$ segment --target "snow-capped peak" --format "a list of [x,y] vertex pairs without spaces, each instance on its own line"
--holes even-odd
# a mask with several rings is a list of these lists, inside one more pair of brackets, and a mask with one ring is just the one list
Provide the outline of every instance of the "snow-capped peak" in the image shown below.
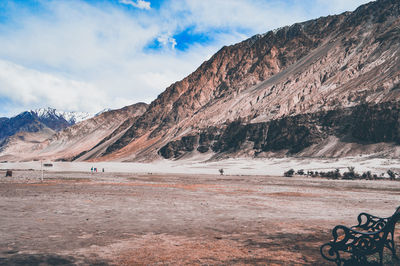
[[106,108],[102,110],[95,114],[94,116],[97,116],[101,114],[112,110],[111,108]]
[[42,108],[30,111],[33,113],[37,115],[38,117],[43,118],[64,118],[68,123],[72,125],[85,120],[91,118],[95,116],[96,115],[91,113],[85,112],[73,112],[59,111],[53,108],[47,107],[49,108]]

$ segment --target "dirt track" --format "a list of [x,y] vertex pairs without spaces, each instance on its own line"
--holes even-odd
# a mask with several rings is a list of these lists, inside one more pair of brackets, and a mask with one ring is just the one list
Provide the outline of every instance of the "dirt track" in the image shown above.
[[[59,265],[70,264],[84,265],[89,264],[144,265],[155,264],[178,265],[215,265],[250,264],[271,265],[275,264],[298,265],[306,264],[323,265],[319,252],[319,244],[330,240],[330,230],[337,224],[354,225],[359,212],[365,211],[382,216],[390,216],[400,203],[400,182],[382,181],[338,181],[297,177],[293,178],[258,176],[166,175],[142,175],[128,174],[60,172],[46,173],[44,183],[39,182],[39,171],[14,171],[14,178],[5,178],[4,173],[0,171],[0,265]],[[395,240],[400,243],[398,231]]]

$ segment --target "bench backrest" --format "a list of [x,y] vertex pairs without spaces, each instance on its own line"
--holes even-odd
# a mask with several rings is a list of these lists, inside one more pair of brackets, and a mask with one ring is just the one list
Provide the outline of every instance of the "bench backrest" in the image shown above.
[[[358,236],[356,243],[359,243],[353,248],[355,248],[354,252],[361,254],[372,254],[381,248],[383,248],[386,242],[389,235],[394,233],[395,225],[400,219],[400,207],[398,207],[395,212],[392,216],[387,218],[383,218],[378,230],[373,233],[378,234],[369,239]],[[369,245],[363,245],[366,243],[372,246],[367,248],[365,247]],[[374,243],[373,245],[370,243]]]
[[396,209],[395,214],[397,213],[400,213],[400,206]]
[[395,222],[399,221],[400,217],[400,205],[396,210],[392,217],[390,218],[392,218],[396,221],[393,222],[397,223]]
[[396,210],[394,214],[390,217],[389,216],[388,221],[385,227],[388,227],[391,232],[393,232],[396,224],[400,219],[400,205]]
[[[375,246],[373,245],[371,249],[365,249],[364,251],[364,246],[362,245],[359,247],[357,246],[356,248],[360,248],[362,249],[357,251],[366,253],[370,252],[371,254],[376,251],[374,250],[377,248],[384,245],[389,234],[393,234],[396,223],[400,220],[400,206],[399,206],[391,217],[384,218],[380,218],[375,221],[372,221],[368,220],[368,224],[376,222],[375,226],[377,227],[372,230],[373,231],[380,235],[379,236],[378,238],[373,237],[373,238],[375,242]],[[364,241],[368,242],[366,239]],[[360,240],[362,239],[361,237]]]

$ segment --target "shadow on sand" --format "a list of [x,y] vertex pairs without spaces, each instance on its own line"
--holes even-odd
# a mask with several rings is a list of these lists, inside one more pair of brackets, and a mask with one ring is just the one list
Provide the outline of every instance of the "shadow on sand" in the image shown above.
[[55,254],[15,254],[8,257],[0,257],[0,265],[14,266],[27,265],[33,266],[54,265],[82,265],[82,263],[88,265],[105,266],[110,264],[105,261],[99,260],[93,261],[83,260],[78,260],[73,257],[69,256],[63,256]]

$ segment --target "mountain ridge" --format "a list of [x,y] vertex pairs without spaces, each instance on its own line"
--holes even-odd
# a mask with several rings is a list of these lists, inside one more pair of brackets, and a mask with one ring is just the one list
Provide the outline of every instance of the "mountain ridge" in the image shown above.
[[80,112],[70,111],[72,112],[65,111],[61,111],[54,108],[49,107],[45,108],[41,108],[29,111],[32,113],[34,113],[39,117],[47,118],[56,117],[62,118],[64,119],[71,125],[78,123],[85,120],[93,117],[98,114],[84,112]]
[[[84,120],[58,131],[52,130],[48,127],[44,127],[39,130],[32,132],[27,131],[18,133],[8,137],[1,145],[0,159],[4,160],[30,160],[47,159],[67,161],[72,160],[76,155],[84,153],[91,148],[103,138],[108,135],[127,120],[133,119],[138,115],[142,114],[147,109],[147,104],[143,103],[138,103],[118,109],[106,111],[98,113],[91,118]],[[38,113],[47,119],[49,114],[50,118],[59,117],[55,111],[50,108],[50,113],[40,112]],[[36,112],[24,112],[30,115],[36,115]]]
[[189,76],[178,82],[173,83],[151,103],[148,110],[114,143],[99,158],[130,160],[153,160],[160,149],[169,142],[177,139],[190,132],[199,133],[201,129],[210,126],[220,126],[227,122],[244,117],[251,123],[263,122],[299,114],[350,107],[365,103],[377,104],[382,102],[399,100],[400,95],[395,88],[399,83],[399,2],[392,0],[381,0],[361,6],[354,11],[294,24],[277,30],[254,36],[237,44],[223,47]]

